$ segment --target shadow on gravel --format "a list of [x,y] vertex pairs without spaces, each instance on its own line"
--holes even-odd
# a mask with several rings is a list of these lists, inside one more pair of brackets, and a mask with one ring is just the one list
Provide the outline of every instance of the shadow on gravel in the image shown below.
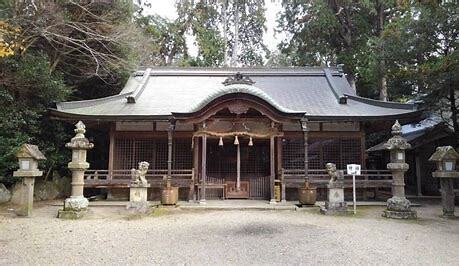
[[248,236],[246,235],[253,236],[266,236],[278,234],[280,234],[284,231],[281,228],[270,225],[264,224],[259,224],[255,225],[243,225],[235,229],[233,232],[234,235],[241,235]]

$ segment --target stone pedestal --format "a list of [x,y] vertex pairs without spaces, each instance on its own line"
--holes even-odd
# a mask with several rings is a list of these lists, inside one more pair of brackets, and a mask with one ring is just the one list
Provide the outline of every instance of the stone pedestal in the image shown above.
[[149,212],[149,208],[150,206],[147,200],[148,190],[149,186],[151,185],[142,185],[144,184],[137,185],[131,184],[130,187],[130,195],[129,202],[126,207],[128,211],[139,213],[145,213]]
[[68,148],[72,150],[72,161],[68,163],[68,167],[72,172],[72,180],[71,184],[72,186],[71,197],[65,200],[63,210],[58,210],[58,218],[69,219],[77,219],[83,217],[87,213],[89,202],[83,195],[84,183],[84,171],[89,168],[89,164],[86,161],[87,150],[91,149],[95,146],[85,137],[85,126],[80,120],[76,125],[75,131],[76,135],[70,142],[65,145]]
[[328,201],[325,202],[325,206],[321,208],[320,212],[323,214],[330,215],[343,214],[347,214],[347,204],[344,200],[344,182],[340,180],[333,182],[328,185]]
[[437,171],[433,173],[433,177],[440,178],[440,185],[442,201],[442,216],[446,218],[451,218],[455,217],[455,201],[454,182],[454,178],[459,178],[459,172],[455,171],[449,172]]
[[410,205],[411,205],[410,201],[405,198],[406,197],[401,197],[393,196],[392,198],[388,199],[387,204],[387,209],[383,211],[383,212],[382,216],[387,218],[402,219],[416,219],[417,217],[417,213],[411,209]]
[[21,196],[21,205],[17,211],[15,213],[19,216],[27,216],[27,217],[31,216],[33,207],[34,185],[35,178],[33,177],[24,177],[22,181]]
[[58,213],[58,218],[67,219],[78,219],[82,217],[87,213],[88,210],[89,200],[82,196],[72,196],[69,198],[65,199],[64,203],[64,207],[63,210],[59,210]]
[[383,211],[382,216],[387,218],[402,219],[417,219],[417,213],[413,210],[411,210],[411,204],[409,200],[405,196],[405,192],[404,185],[405,187],[404,178],[404,173],[409,169],[409,165],[405,163],[389,163],[387,167],[390,170],[392,170],[393,179],[392,188],[393,197],[387,200],[387,209]]

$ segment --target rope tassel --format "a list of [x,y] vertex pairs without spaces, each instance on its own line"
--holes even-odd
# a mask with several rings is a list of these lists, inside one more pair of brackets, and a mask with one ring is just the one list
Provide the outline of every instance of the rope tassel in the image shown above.
[[249,146],[253,146],[253,141],[251,136],[249,139],[248,147]]
[[234,145],[239,145],[239,143],[238,136],[235,136]]
[[221,136],[219,139],[219,143],[218,144],[219,146],[223,146],[224,144]]

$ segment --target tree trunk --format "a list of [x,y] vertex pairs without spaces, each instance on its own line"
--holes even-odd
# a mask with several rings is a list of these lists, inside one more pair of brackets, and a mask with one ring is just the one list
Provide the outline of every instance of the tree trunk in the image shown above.
[[357,93],[356,88],[356,84],[355,75],[352,73],[348,73],[350,74],[346,74],[347,81],[348,81],[352,89]]
[[381,1],[377,1],[376,7],[378,12],[377,19],[377,30],[378,36],[380,40],[379,49],[378,49],[380,59],[378,62],[377,70],[378,72],[378,79],[379,99],[382,101],[388,101],[387,76],[385,62],[384,44],[382,39],[383,35],[384,23],[385,16],[384,15],[384,5]]
[[238,57],[238,52],[239,32],[239,18],[238,1],[236,0],[234,2],[235,13],[234,14],[235,18],[234,19],[234,26],[235,30],[234,35],[234,40],[232,52],[231,66],[235,66],[237,65]]
[[379,99],[382,101],[388,101],[388,100],[387,79],[385,71],[385,66],[383,60],[379,64],[379,70],[380,74],[378,82],[380,92]]
[[222,12],[223,22],[223,29],[224,47],[224,65],[225,67],[228,66],[228,48],[227,50],[228,44],[227,29],[227,25],[228,21],[227,20],[227,14],[228,2],[229,1],[225,0],[223,2]]
[[455,138],[454,138],[455,143],[453,143],[454,147],[457,148],[459,147],[459,132],[458,109],[456,101],[456,95],[455,90],[452,84],[450,84],[449,92],[449,96],[451,115],[451,119],[452,121]]

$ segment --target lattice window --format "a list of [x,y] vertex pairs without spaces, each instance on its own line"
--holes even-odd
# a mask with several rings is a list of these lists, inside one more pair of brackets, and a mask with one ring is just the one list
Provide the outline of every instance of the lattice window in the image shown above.
[[229,177],[234,177],[236,174],[237,163],[236,160],[236,146],[232,144],[231,140],[224,139],[224,146],[218,146],[218,140],[212,139],[208,139],[207,146],[207,172],[209,176],[220,177],[224,178]]
[[283,152],[282,156],[283,162],[283,168],[288,169],[304,169],[304,146],[303,139],[301,138],[293,138],[291,139],[283,139]]
[[175,139],[173,143],[173,169],[191,169],[193,166],[193,154],[192,149],[191,138],[186,138],[188,139]]
[[323,140],[322,141],[322,147],[323,157],[322,168],[325,168],[325,164],[328,163],[334,163],[338,169],[343,169],[342,163],[341,160],[340,143],[340,139],[325,139]]
[[350,138],[346,139],[341,139],[341,143],[342,165],[343,169],[345,169],[347,164],[361,164],[362,162],[361,151],[362,153],[361,146],[361,140],[358,138]]
[[[351,163],[362,164],[361,153],[361,142],[360,138],[317,138],[308,140],[308,153],[309,169],[324,169],[326,163],[335,163],[339,169],[345,169],[346,165]],[[283,152],[282,156],[283,160],[283,168],[288,169],[303,169],[304,165],[304,153],[303,138],[297,138],[295,139],[285,139],[283,142]]]
[[115,146],[114,161],[114,165],[115,169],[128,169],[132,168],[133,164],[134,144],[134,140],[132,139],[116,139]]
[[322,162],[321,141],[317,139],[309,139],[308,142],[308,153],[309,169],[322,169],[324,168],[322,164]]
[[156,153],[155,160],[155,168],[158,169],[167,169],[168,150],[168,146],[167,139],[156,139],[155,142],[155,148],[156,150],[155,155]]
[[269,141],[258,140],[254,140],[254,145],[252,146],[241,145],[241,174],[251,174],[255,176],[264,176],[269,175],[270,171],[270,152]]
[[[131,163],[134,165],[131,167],[137,168],[137,166],[138,162],[145,161],[149,162],[151,164],[154,162],[155,152],[154,146],[154,142],[148,139],[136,139],[138,140],[134,140],[134,155],[133,157],[135,161]],[[154,166],[155,165],[150,165],[150,168],[154,168]]]
[[[117,138],[115,140],[114,169],[126,169],[137,168],[138,162],[145,161],[150,162],[150,169],[167,169],[167,164],[168,150],[167,139],[142,138],[138,139]],[[191,139],[175,139],[173,146],[173,169],[192,169],[193,154],[191,150]]]

